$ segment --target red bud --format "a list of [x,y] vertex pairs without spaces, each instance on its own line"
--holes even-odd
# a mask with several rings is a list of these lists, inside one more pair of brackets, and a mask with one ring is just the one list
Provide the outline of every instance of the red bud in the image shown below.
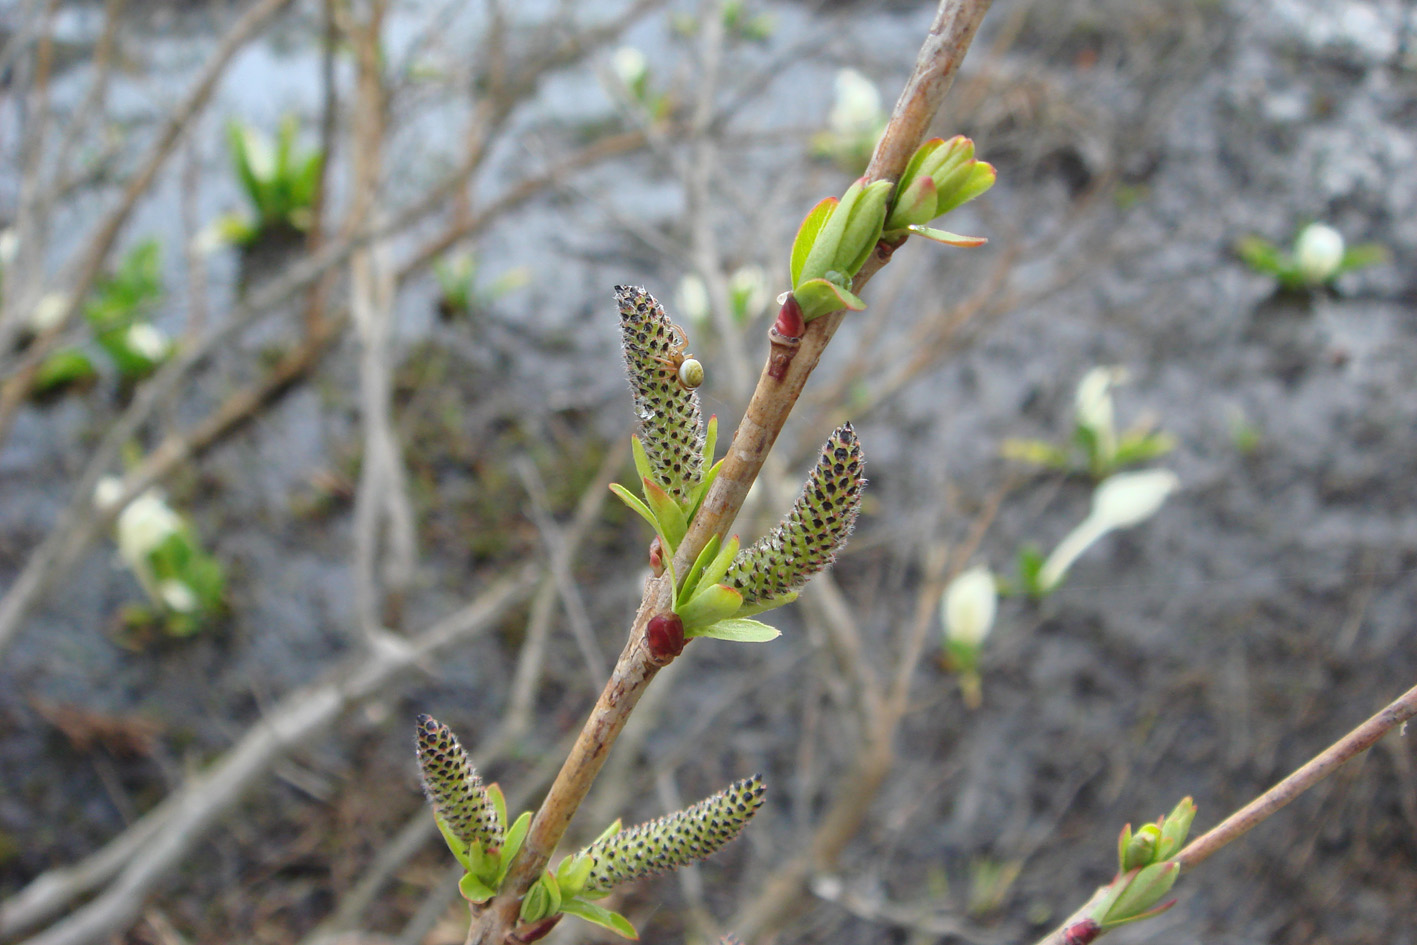
[[773,327],[783,338],[800,338],[806,329],[801,306],[793,295],[788,293]]
[[683,620],[674,612],[665,612],[652,617],[646,628],[646,636],[651,658],[657,662],[667,663],[682,653],[685,643]]

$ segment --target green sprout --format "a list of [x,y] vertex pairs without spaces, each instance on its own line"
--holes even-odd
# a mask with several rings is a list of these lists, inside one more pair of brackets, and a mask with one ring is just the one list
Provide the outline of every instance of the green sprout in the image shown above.
[[613,52],[610,59],[611,91],[617,94],[652,124],[666,119],[674,109],[674,100],[670,94],[656,90],[652,84],[652,78],[647,57],[637,48],[630,46],[621,46]]
[[[225,611],[226,580],[223,565],[202,547],[191,523],[169,505],[159,492],[150,489],[130,501],[116,517],[115,532],[120,558],[137,579],[148,599],[148,606],[133,604],[124,608],[123,622],[130,629],[155,625],[170,637],[191,637]],[[123,492],[122,482],[114,477],[100,481],[95,491],[95,505],[108,509]]]
[[1118,845],[1119,872],[1108,885],[1101,890],[1089,909],[1086,920],[1096,924],[1095,935],[1121,925],[1157,916],[1173,906],[1176,900],[1161,901],[1175,883],[1180,871],[1180,863],[1173,859],[1183,846],[1196,812],[1195,804],[1187,796],[1170,813],[1134,833],[1129,823],[1121,832]]
[[1115,474],[1097,485],[1093,493],[1091,510],[1086,518],[1062,539],[1051,554],[1044,558],[1035,545],[1027,544],[1019,551],[1017,564],[1019,576],[1017,583],[1004,585],[1005,592],[1039,598],[1051,594],[1060,587],[1072,565],[1081,555],[1111,532],[1136,526],[1157,514],[1168,498],[1181,485],[1178,477],[1167,469],[1153,469]]
[[838,71],[835,80],[835,96],[828,118],[827,128],[813,136],[810,147],[813,156],[829,160],[848,172],[859,173],[865,169],[887,120],[876,84],[857,70],[846,68]]
[[1118,365],[1092,368],[1080,381],[1074,399],[1074,426],[1071,442],[1061,445],[1044,440],[1016,439],[1004,441],[1001,452],[1006,458],[1061,472],[1084,474],[1099,481],[1127,467],[1165,455],[1175,447],[1175,438],[1168,433],[1153,431],[1150,421],[1143,420],[1123,432],[1116,427],[1112,391],[1127,382],[1127,371]]
[[1238,240],[1235,249],[1241,259],[1259,274],[1273,276],[1286,291],[1302,291],[1330,285],[1341,275],[1385,262],[1389,257],[1386,248],[1374,242],[1347,248],[1343,237],[1334,227],[1316,221],[1304,227],[1296,235],[1292,250],[1286,251],[1262,237],[1251,235]]
[[443,257],[435,262],[433,268],[440,291],[438,305],[440,313],[447,319],[467,317],[490,308],[497,300],[529,284],[532,272],[526,267],[518,267],[502,274],[485,286],[478,284],[479,262],[473,253],[462,253]]
[[250,205],[251,215],[227,214],[218,221],[217,228],[226,241],[246,248],[280,231],[303,233],[313,224],[313,210],[324,161],[324,154],[317,149],[302,149],[297,145],[298,119],[292,114],[282,120],[274,141],[262,131],[238,121],[231,121],[227,127],[228,151],[242,191]]
[[800,225],[793,244],[790,261],[791,293],[804,324],[834,311],[865,309],[865,302],[850,291],[855,277],[880,243],[887,254],[912,234],[948,245],[970,248],[984,244],[984,238],[961,236],[927,226],[929,222],[987,191],[997,177],[993,166],[975,159],[972,140],[958,136],[948,141],[933,138],[920,146],[911,158],[898,184],[862,177],[851,184],[841,198],[826,198],[813,207]]
[[[161,248],[157,240],[151,239],[139,243],[123,257],[114,271],[98,280],[81,310],[93,334],[93,342],[67,346],[50,353],[40,364],[32,390],[41,396],[88,382],[97,377],[96,349],[108,357],[124,383],[138,382],[152,373],[175,352],[175,343],[150,320],[164,293],[161,271]],[[40,330],[53,324],[69,303],[62,293],[50,293],[39,300],[29,322]]]

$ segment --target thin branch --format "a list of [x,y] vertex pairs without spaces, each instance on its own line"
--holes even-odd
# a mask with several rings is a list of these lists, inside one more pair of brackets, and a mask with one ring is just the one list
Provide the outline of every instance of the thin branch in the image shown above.
[[[1387,733],[1417,716],[1417,687],[1416,685],[1271,788],[1182,849],[1174,859],[1181,864],[1183,873],[1193,869],[1223,847],[1236,840],[1377,743]],[[1046,936],[1037,941],[1036,945],[1068,945],[1067,931],[1073,924],[1086,918],[1093,904],[1105,891],[1105,886]]]
[[1176,857],[1184,871],[1194,868],[1224,846],[1240,837],[1373,745],[1389,731],[1417,716],[1417,685],[1405,693],[1270,789],[1184,848]]

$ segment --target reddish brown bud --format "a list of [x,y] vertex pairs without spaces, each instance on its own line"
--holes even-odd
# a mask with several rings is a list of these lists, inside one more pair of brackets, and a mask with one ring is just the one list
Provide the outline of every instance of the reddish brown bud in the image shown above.
[[667,663],[682,653],[685,645],[683,620],[675,613],[666,611],[651,618],[646,629],[646,637],[651,658],[658,663]]
[[658,577],[662,575],[666,568],[664,557],[664,548],[660,538],[657,534],[651,541],[648,555],[649,565],[654,576]]
[[1097,922],[1089,918],[1073,924],[1064,929],[1062,936],[1065,945],[1090,945],[1098,936],[1101,930]]
[[796,298],[789,292],[782,304],[776,321],[773,327],[780,335],[786,338],[800,338],[805,330],[805,324],[801,307]]

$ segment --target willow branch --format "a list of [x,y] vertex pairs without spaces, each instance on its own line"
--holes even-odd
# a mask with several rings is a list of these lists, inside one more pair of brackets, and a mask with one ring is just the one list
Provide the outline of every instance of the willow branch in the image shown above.
[[[469,945],[501,943],[511,932],[517,917],[520,898],[544,869],[643,691],[657,672],[643,640],[649,618],[667,608],[671,590],[667,576],[649,582],[620,659],[542,806],[538,809],[521,852],[513,864],[501,892],[475,920],[468,938]],[[712,536],[725,536],[790,412],[845,313],[839,312],[813,320],[786,366],[774,362],[779,352],[771,351],[745,415],[733,437],[723,467],[676,554],[674,571],[682,574]],[[923,138],[989,5],[989,0],[942,0],[937,16],[866,174],[869,179],[896,179]],[[877,252],[857,276],[852,289],[858,292],[888,260],[889,252]]]
[[[1183,848],[1175,859],[1187,873],[1225,846],[1241,837],[1372,746],[1387,733],[1417,716],[1417,685],[1406,692],[1265,792],[1228,817],[1218,825]],[[1092,904],[1104,891],[1099,890],[1090,900],[1035,945],[1068,945],[1066,933],[1070,926],[1086,917]]]

